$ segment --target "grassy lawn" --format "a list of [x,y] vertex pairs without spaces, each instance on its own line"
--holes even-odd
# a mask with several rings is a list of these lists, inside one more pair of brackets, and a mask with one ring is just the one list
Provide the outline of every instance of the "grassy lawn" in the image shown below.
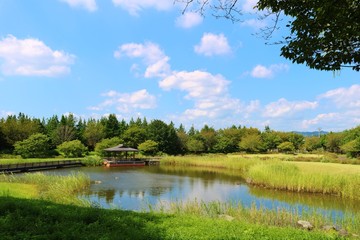
[[67,160],[82,160],[82,158],[66,158],[60,157],[62,158],[34,158],[24,159],[18,158],[4,159],[0,159],[0,164],[10,164],[25,163],[42,162],[56,161]]
[[5,197],[0,197],[0,230],[2,239],[120,239],[154,239],[158,240],[175,239],[260,239],[264,239],[268,240],[275,239],[342,239],[337,233],[331,232],[308,231],[290,227],[278,227],[261,225],[248,223],[244,220],[229,221],[216,217],[212,218],[185,214],[143,213],[129,211],[98,209],[57,204],[45,201],[37,200],[27,200]]
[[39,196],[39,192],[37,187],[33,184],[16,183],[0,182],[0,196],[9,196],[19,198],[30,198],[28,199],[40,197]]

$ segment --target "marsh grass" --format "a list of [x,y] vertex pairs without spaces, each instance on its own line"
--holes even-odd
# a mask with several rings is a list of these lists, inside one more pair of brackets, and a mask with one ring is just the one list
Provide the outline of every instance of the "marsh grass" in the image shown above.
[[89,204],[87,202],[78,198],[77,195],[79,192],[85,189],[90,186],[90,178],[86,175],[82,173],[74,173],[70,175],[66,176],[47,175],[42,173],[28,173],[21,175],[6,175],[4,174],[0,175],[0,182],[24,184],[30,186],[36,186],[38,190],[38,198],[51,201],[56,203],[80,205],[84,206]]
[[[352,199],[360,200],[360,174],[355,173],[351,174],[337,173],[329,171],[324,171],[324,169],[314,169],[307,171],[294,164],[279,162],[275,162],[258,164],[250,168],[246,174],[246,179],[250,184],[257,185],[269,188],[299,192],[320,193],[325,194],[329,194]],[[337,167],[341,168],[342,164]]]
[[171,213],[177,215],[190,215],[214,218],[226,218],[236,221],[244,221],[253,224],[258,224],[264,226],[289,227],[297,228],[297,221],[302,219],[310,222],[316,229],[321,230],[324,225],[331,225],[346,229],[351,232],[356,233],[360,233],[360,215],[358,214],[333,215],[313,209],[308,209],[301,211],[299,209],[277,208],[268,209],[263,206],[257,206],[253,203],[250,208],[246,207],[240,202],[223,202],[215,201],[206,203],[206,202],[194,200],[185,202],[179,201],[164,203],[153,210],[153,212]]
[[35,198],[39,196],[39,192],[37,187],[36,186],[36,185],[20,183],[0,182],[0,196],[14,197],[19,198],[29,198],[27,199]]

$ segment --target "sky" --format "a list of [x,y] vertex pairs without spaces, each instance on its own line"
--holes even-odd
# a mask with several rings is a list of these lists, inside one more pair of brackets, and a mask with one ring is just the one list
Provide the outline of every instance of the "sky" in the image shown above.
[[[21,112],[36,118],[49,118],[54,115],[73,114],[78,118],[86,119],[93,118],[98,119],[109,114],[116,114],[118,118],[127,120],[146,117],[148,121],[159,119],[168,123],[172,121],[177,127],[182,123],[188,130],[191,126],[200,129],[206,124],[217,129],[235,126],[257,127],[262,131],[265,126],[281,131],[316,131],[320,128],[325,131],[340,131],[358,126],[360,122],[360,73],[349,69],[333,72],[313,70],[304,65],[295,64],[280,56],[281,45],[269,44],[259,34],[262,27],[271,26],[271,19],[260,20],[253,7],[257,0],[240,0],[238,4],[242,11],[241,21],[234,23],[225,19],[218,19],[208,14],[202,16],[191,10],[182,15],[183,5],[169,0],[0,0],[0,118]],[[287,34],[287,29],[282,28],[273,34],[274,42]]]

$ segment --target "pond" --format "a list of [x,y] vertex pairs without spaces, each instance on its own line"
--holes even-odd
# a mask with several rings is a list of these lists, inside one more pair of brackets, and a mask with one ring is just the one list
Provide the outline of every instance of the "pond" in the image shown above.
[[116,167],[112,168],[98,167],[86,167],[74,169],[62,169],[50,171],[47,173],[65,175],[80,171],[88,175],[92,181],[90,188],[79,196],[92,202],[93,205],[105,208],[118,208],[128,210],[147,210],[150,208],[160,207],[167,203],[177,201],[185,202],[194,200],[208,202],[214,201],[227,202],[241,202],[244,206],[249,207],[253,204],[271,209],[280,207],[299,210],[316,209],[323,212],[328,212],[334,215],[340,215],[345,212],[359,212],[360,202],[356,201],[345,200],[337,197],[318,194],[293,193],[289,192],[271,190],[247,185],[243,180],[230,171],[225,170],[221,172],[212,169],[200,168],[190,168],[167,166],[146,166],[144,167]]

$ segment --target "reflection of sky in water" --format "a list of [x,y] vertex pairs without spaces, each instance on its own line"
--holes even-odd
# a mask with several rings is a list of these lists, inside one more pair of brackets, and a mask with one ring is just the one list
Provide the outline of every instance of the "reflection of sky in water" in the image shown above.
[[[316,207],[322,211],[325,209],[331,210],[332,214],[340,214],[345,208],[341,201],[337,202],[330,196],[322,196],[308,195],[277,191],[273,191],[257,188],[258,189],[250,188],[244,184],[237,178],[219,175],[214,176],[214,173],[201,172],[189,174],[185,172],[180,173],[164,171],[157,167],[113,168],[106,168],[99,167],[95,168],[84,168],[78,169],[89,175],[92,181],[98,182],[91,185],[89,191],[81,196],[104,208],[120,208],[130,210],[144,210],[149,209],[149,205],[155,206],[163,206],[167,203],[176,201],[181,202],[196,201],[212,202],[210,201],[231,202],[236,203],[241,202],[244,206],[249,207],[254,203],[258,207],[262,206],[268,208],[295,208],[299,210]],[[71,170],[64,169],[50,172],[56,174],[69,174]],[[358,202],[352,204],[358,206]]]

